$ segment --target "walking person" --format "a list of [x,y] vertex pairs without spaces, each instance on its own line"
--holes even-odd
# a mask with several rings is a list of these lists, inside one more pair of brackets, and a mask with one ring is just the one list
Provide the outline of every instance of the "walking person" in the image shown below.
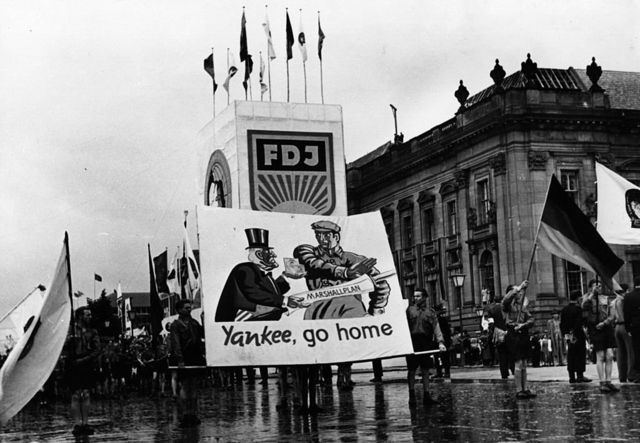
[[621,290],[617,292],[616,298],[611,302],[611,311],[613,319],[614,329],[614,336],[616,343],[616,361],[618,369],[619,381],[622,383],[626,382],[633,376],[632,369],[635,365],[635,356],[633,350],[632,338],[628,333],[624,321],[624,300],[628,290],[628,285],[621,284]]
[[[452,336],[451,329],[448,318],[446,314],[446,307],[442,304],[438,304],[435,308],[437,314],[438,324],[444,340],[444,344],[447,349],[451,348],[452,342]],[[436,378],[450,378],[450,352],[446,351],[440,351],[436,358]]]
[[514,379],[517,393],[516,394],[516,399],[527,399],[537,397],[528,387],[527,382],[527,362],[530,344],[529,333],[529,328],[533,326],[534,320],[527,308],[528,303],[525,295],[525,291],[528,285],[528,281],[524,280],[520,285],[515,286],[509,285],[502,303],[503,313],[507,327],[507,333],[505,337],[506,348],[508,353],[514,361],[515,367]]
[[197,415],[197,394],[195,387],[199,373],[196,367],[206,365],[202,350],[203,328],[191,315],[191,300],[181,299],[176,304],[176,309],[179,317],[171,325],[171,348],[178,365],[179,398],[178,405],[182,416],[180,424],[183,428],[201,424]]
[[[435,311],[430,308],[427,302],[428,295],[425,289],[418,288],[414,290],[411,304],[406,311],[414,352],[418,352],[439,349],[441,353],[446,351],[443,336],[441,332]],[[429,383],[429,370],[432,360],[430,355],[426,354],[411,354],[406,357],[407,361],[408,375],[409,401],[410,406],[416,406],[415,383],[416,368],[420,367],[423,379],[423,403],[426,405],[437,404],[437,400],[433,399],[428,391]]]
[[72,394],[71,401],[71,411],[75,424],[73,430],[73,436],[94,435],[94,430],[89,426],[88,421],[90,406],[90,390],[96,385],[98,360],[101,350],[98,332],[91,324],[92,316],[91,311],[86,305],[75,310],[75,331],[69,342],[70,349],[69,364],[67,375]]
[[569,383],[584,383],[592,381],[584,376],[586,365],[586,336],[584,332],[582,310],[578,303],[581,297],[581,293],[578,289],[570,293],[570,302],[561,310],[560,317],[560,330],[568,347],[567,356],[567,369],[569,376]]
[[594,279],[589,282],[589,292],[583,297],[582,308],[585,319],[589,341],[592,345],[596,355],[596,367],[600,383],[600,391],[606,393],[619,391],[619,388],[613,385],[611,381],[611,377],[613,364],[613,350],[616,346],[612,324],[612,319],[609,315],[608,310],[609,305],[605,296],[600,296],[601,288],[601,284]]
[[505,341],[505,337],[507,332],[507,325],[504,318],[502,310],[502,295],[496,292],[494,301],[487,306],[485,310],[485,318],[493,319],[493,333],[491,338],[495,352],[497,353],[497,357],[499,364],[500,373],[502,379],[508,379],[510,370],[513,375],[514,373],[514,363],[508,354]]

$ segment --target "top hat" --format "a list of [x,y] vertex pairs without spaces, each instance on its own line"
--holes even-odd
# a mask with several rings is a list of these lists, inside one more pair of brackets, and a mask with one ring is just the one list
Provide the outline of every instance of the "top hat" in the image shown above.
[[272,249],[269,245],[269,231],[265,229],[259,228],[246,228],[245,231],[249,246],[245,249],[253,248]]
[[327,220],[322,220],[312,224],[311,227],[315,232],[331,232],[340,233],[341,228],[337,224]]

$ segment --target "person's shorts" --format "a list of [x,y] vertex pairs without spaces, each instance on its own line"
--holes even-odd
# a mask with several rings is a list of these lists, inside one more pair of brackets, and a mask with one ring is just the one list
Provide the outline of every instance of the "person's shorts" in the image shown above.
[[407,365],[408,371],[415,371],[419,367],[422,369],[427,370],[433,367],[433,363],[431,354],[420,354],[418,355],[412,354],[406,356]]
[[599,330],[595,329],[590,331],[589,338],[590,341],[593,346],[593,350],[597,352],[612,348],[612,349],[617,347],[615,340],[613,328],[609,325],[608,325]]
[[98,374],[93,361],[87,361],[89,362],[75,363],[71,364],[67,371],[66,378],[67,376],[67,382],[72,391],[83,389],[91,389],[98,383]]
[[507,352],[513,361],[521,360],[525,360],[528,358],[529,354],[530,343],[529,334],[525,332],[516,332],[509,330],[505,338],[505,345]]

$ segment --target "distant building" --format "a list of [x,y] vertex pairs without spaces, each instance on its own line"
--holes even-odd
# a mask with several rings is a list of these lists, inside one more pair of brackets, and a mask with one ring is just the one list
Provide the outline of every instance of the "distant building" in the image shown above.
[[[503,292],[508,283],[519,283],[527,274],[538,224],[550,177],[554,174],[581,209],[595,221],[596,210],[595,161],[599,161],[631,181],[640,183],[640,73],[603,71],[594,62],[586,69],[539,69],[529,58],[519,71],[506,77],[497,62],[491,74],[495,84],[470,97],[462,83],[456,94],[461,107],[454,117],[405,142],[398,137],[349,164],[347,168],[349,213],[381,210],[405,297],[416,287],[425,287],[448,307],[454,327],[462,323],[472,332],[480,328],[481,289],[488,288],[492,293]],[[587,271],[538,249],[533,258],[528,295],[541,320],[564,304],[571,289],[586,291]],[[618,281],[631,283],[634,276],[640,275],[640,247],[616,246],[614,250],[626,263],[617,276]],[[465,274],[460,303],[451,279],[453,274]]]

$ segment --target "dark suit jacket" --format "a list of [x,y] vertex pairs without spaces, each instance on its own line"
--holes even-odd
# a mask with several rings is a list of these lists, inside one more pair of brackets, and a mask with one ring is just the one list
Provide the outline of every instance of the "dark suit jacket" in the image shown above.
[[560,330],[563,335],[571,333],[578,339],[585,339],[586,337],[583,329],[584,321],[582,308],[575,303],[571,303],[561,309],[560,318]]
[[[634,328],[636,331],[640,330],[640,288],[636,288],[624,296],[623,307],[623,315],[626,329],[631,333]],[[635,339],[635,333],[634,335],[634,341]]]
[[[234,267],[228,277],[222,292],[215,315],[215,322],[234,321],[238,310],[243,310],[252,312],[256,311],[256,305],[270,306],[276,308],[281,308],[283,303],[285,293],[290,289],[288,282],[281,276],[274,280],[271,276],[260,270],[258,266],[250,262],[244,262]],[[266,320],[279,320],[283,309],[264,319]]]

